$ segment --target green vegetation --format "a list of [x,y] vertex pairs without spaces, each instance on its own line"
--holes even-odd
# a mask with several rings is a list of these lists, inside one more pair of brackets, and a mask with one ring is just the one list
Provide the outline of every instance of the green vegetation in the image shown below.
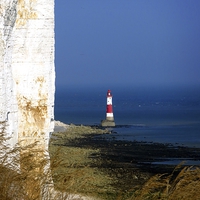
[[5,123],[1,123],[0,126],[0,188],[0,200],[40,200],[38,199],[48,200],[52,199],[59,200],[66,200],[68,195],[53,191],[53,185],[50,168],[49,167],[49,154],[39,147],[36,143],[22,147],[19,145],[17,145],[12,149],[8,147],[8,142],[9,138],[5,137]]
[[197,200],[199,199],[200,191],[200,170],[199,168],[187,167],[183,168],[179,173],[175,173],[178,168],[178,166],[170,175],[164,174],[154,176],[147,181],[144,185],[141,190],[137,191],[136,198],[132,198],[130,199],[139,200],[156,200],[160,199],[165,200]]
[[[53,177],[56,188],[63,191],[74,192],[80,194],[96,197],[100,199],[107,200],[158,200],[156,199],[169,200],[179,199],[183,200],[198,199],[200,194],[200,169],[197,168],[177,166],[171,174],[158,174],[152,177],[144,184],[139,187],[132,187],[132,189],[123,191],[119,189],[119,186],[115,187],[117,182],[120,177],[115,176],[111,176],[107,169],[103,170],[99,168],[101,160],[98,159],[99,149],[93,149],[87,146],[80,147],[75,143],[80,138],[88,137],[88,136],[96,134],[103,134],[107,133],[106,130],[97,129],[85,126],[76,126],[72,125],[65,133],[57,133],[53,135],[53,139],[50,146],[50,155],[57,159],[59,158],[55,155],[61,155],[62,161],[56,170],[54,165]],[[125,183],[129,185],[129,182]]]
[[[197,167],[187,167],[177,166],[171,174],[158,174],[152,177],[144,184],[139,187],[133,187],[129,190],[119,190],[120,186],[116,184],[121,177],[111,175],[106,168],[99,167],[102,163],[100,150],[87,146],[79,146],[78,141],[96,134],[108,134],[109,131],[85,126],[78,126],[70,125],[66,132],[60,133],[53,133],[49,148],[50,158],[49,164],[49,156],[35,144],[22,148],[18,146],[11,150],[7,147],[6,142],[9,139],[4,137],[4,127],[0,133],[0,200],[36,200],[41,199],[48,200],[52,199],[57,200],[66,200],[70,194],[78,194],[91,197],[102,200],[176,200],[195,200],[199,199],[200,193],[200,169]],[[119,168],[124,174],[123,168]],[[130,184],[128,182],[123,184]]]
[[[105,173],[97,168],[97,164],[98,160],[93,158],[93,155],[98,158],[99,151],[98,149],[82,148],[76,146],[76,139],[84,138],[86,136],[96,134],[103,134],[108,133],[108,131],[89,127],[85,126],[78,126],[70,125],[67,131],[63,133],[55,133],[53,134],[49,149],[51,160],[52,174],[56,189],[66,192],[71,193],[75,193],[89,196],[102,197],[102,195],[104,199],[109,199],[109,196],[115,193],[114,189],[111,184],[115,181]],[[74,146],[69,146],[72,142]]]

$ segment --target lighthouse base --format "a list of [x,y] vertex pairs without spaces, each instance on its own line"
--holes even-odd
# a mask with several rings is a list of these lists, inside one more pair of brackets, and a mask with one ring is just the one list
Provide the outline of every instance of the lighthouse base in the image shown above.
[[115,126],[115,122],[114,121],[106,120],[102,120],[101,122],[101,126],[104,127],[114,127]]

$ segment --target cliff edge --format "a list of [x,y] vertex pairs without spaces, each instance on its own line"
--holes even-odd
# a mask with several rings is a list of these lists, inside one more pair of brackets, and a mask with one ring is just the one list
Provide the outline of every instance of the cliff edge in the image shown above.
[[6,130],[7,136],[11,137],[10,143],[13,145],[17,142],[21,142],[22,145],[26,145],[38,141],[40,146],[46,148],[48,145],[50,131],[53,132],[54,126],[54,98],[55,88],[54,43],[54,0],[1,0],[0,9],[0,106],[0,121],[6,122]]

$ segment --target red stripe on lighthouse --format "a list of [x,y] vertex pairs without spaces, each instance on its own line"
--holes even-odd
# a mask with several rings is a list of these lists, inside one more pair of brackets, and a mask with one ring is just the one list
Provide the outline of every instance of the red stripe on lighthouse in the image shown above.
[[113,113],[112,105],[107,105],[107,109],[106,113]]

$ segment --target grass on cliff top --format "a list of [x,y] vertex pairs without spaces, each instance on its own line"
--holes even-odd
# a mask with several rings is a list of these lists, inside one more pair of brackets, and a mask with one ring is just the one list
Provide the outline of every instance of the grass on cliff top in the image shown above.
[[171,174],[158,174],[150,178],[143,186],[141,190],[138,190],[134,197],[130,198],[130,200],[134,199],[135,200],[199,200],[200,198],[200,168],[191,166],[189,167],[185,167],[178,173],[176,173],[176,171],[179,167],[178,165]]
[[92,134],[103,134],[110,133],[106,130],[103,130],[87,126],[80,126],[70,125],[66,131],[67,132],[62,132],[54,133],[51,140],[49,149],[51,161],[52,174],[56,189],[66,192],[86,195],[93,196],[97,198],[110,199],[109,196],[113,196],[116,192],[112,186],[114,180],[105,173],[98,169],[96,164],[97,160],[91,157],[93,154],[98,155],[99,153],[99,149],[84,148],[69,146],[67,145],[76,142],[76,140]]
[[[0,200],[36,200],[41,199],[48,200],[52,199],[57,200],[70,200],[68,194],[81,194],[96,197],[95,200],[99,199],[104,200],[178,200],[200,200],[200,169],[197,167],[185,167],[180,171],[178,165],[171,174],[158,174],[152,177],[137,191],[126,191],[127,195],[121,195],[112,187],[112,183],[116,181],[110,178],[107,174],[95,167],[97,161],[89,155],[94,154],[92,153],[98,154],[100,150],[96,149],[81,148],[66,146],[69,142],[73,142],[73,139],[85,137],[85,134],[96,134],[104,133],[104,130],[97,130],[90,127],[80,127],[72,126],[64,133],[57,133],[53,135],[50,145],[51,165],[51,170],[46,169],[49,163],[49,156],[45,157],[46,153],[42,151],[33,144],[24,148],[17,146],[13,149],[9,149],[6,144],[7,138],[4,137],[4,129],[0,129]],[[55,190],[46,191],[45,186],[51,185],[51,177],[53,177],[55,189],[65,192],[63,193],[55,193]]]
[[[77,126],[71,125],[66,132],[53,134],[53,138],[50,146],[50,150],[52,165],[54,169],[52,173],[56,188],[62,191],[64,191],[97,197],[103,200],[144,200],[172,200],[176,199],[187,200],[195,200],[199,199],[200,193],[200,168],[186,167],[181,170],[178,165],[171,174],[159,174],[150,178],[139,190],[135,190],[133,185],[133,190],[127,191],[121,193],[111,186],[116,180],[109,177],[106,173],[95,167],[95,162],[99,162],[90,156],[93,154],[99,154],[99,149],[82,148],[70,146],[66,146],[72,142],[76,142],[76,138],[83,138],[87,135],[94,134],[102,134],[107,133],[107,131],[86,126]],[[60,160],[60,166],[57,162],[57,168],[54,167],[57,160]]]

